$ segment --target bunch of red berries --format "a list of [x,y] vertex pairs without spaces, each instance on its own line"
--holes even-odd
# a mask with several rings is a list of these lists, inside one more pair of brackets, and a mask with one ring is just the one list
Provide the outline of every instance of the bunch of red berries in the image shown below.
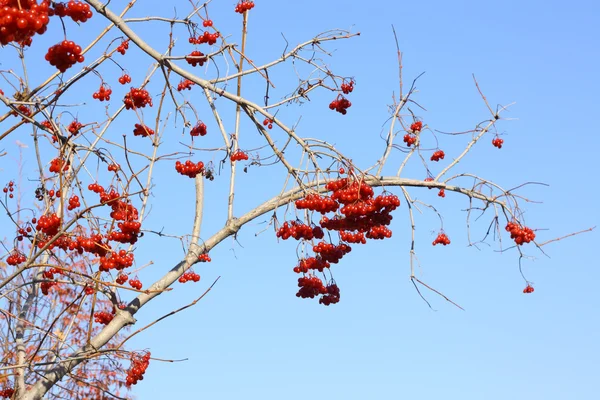
[[76,118],[75,120],[70,123],[68,127],[68,131],[73,135],[77,135],[83,126]]
[[14,41],[22,46],[31,45],[32,37],[36,34],[42,34],[46,31],[49,20],[49,1],[43,1],[39,4],[34,0],[4,0],[0,2],[1,15],[0,22],[0,45],[4,46]]
[[107,168],[110,173],[110,171],[114,172],[118,172],[120,169],[120,165],[116,163],[110,163]]
[[126,382],[125,383],[127,387],[137,384],[138,381],[143,380],[143,376],[147,368],[148,368],[151,354],[150,352],[147,352],[142,356],[136,353],[132,353],[131,358],[131,364],[129,369],[127,372]]
[[412,123],[410,127],[410,131],[413,133],[417,133],[421,131],[423,126],[423,124],[421,121],[417,121],[417,122]]
[[117,47],[116,51],[123,55],[125,55],[125,54],[129,47],[129,39],[122,41],[118,47]]
[[207,19],[203,21],[203,27],[212,27],[213,25],[213,21],[211,19]]
[[338,287],[335,283],[331,283],[326,287],[327,293],[319,299],[319,303],[328,306],[331,304],[335,304],[339,302],[340,298],[340,291]]
[[128,281],[128,276],[125,274],[122,273],[117,276],[116,281],[117,284],[122,285]]
[[203,253],[198,256],[198,260],[201,262],[211,262],[211,260],[210,256],[206,253]]
[[183,79],[178,85],[177,90],[180,91],[184,90],[186,89],[191,90],[191,85],[192,87],[195,83],[190,80],[186,79]]
[[325,196],[321,196],[317,194],[308,194],[305,198],[297,200],[295,203],[296,209],[308,209],[308,210],[320,212],[321,214],[325,214],[329,212],[335,212],[339,208],[339,204],[334,200],[329,197]]
[[450,244],[451,242],[447,235],[443,232],[440,232],[432,243],[433,247],[434,246],[438,244],[441,244],[445,246]]
[[142,108],[148,105],[151,107],[153,106],[152,99],[147,90],[140,88],[134,88],[132,87],[129,93],[126,94],[123,101],[127,110],[132,109]]
[[132,80],[130,76],[129,75],[124,73],[121,77],[118,78],[119,83],[123,85],[130,83],[131,83]]
[[254,8],[255,5],[253,1],[241,0],[243,1],[238,2],[238,3],[235,8],[235,12],[238,13],[242,14],[247,11],[253,8]]
[[341,89],[344,94],[348,94],[352,92],[354,88],[355,81],[353,80],[351,80],[347,83],[342,83],[341,88]]
[[347,113],[347,109],[352,105],[350,101],[342,95],[338,95],[338,97],[329,104],[329,108],[338,112],[344,115]]
[[5,387],[2,389],[0,389],[0,397],[7,398],[5,399],[10,399],[13,395],[15,391],[13,388],[9,387]]
[[106,325],[110,323],[114,317],[112,313],[104,311],[94,312],[94,321],[101,324]]
[[142,289],[142,284],[140,280],[136,278],[132,279],[130,279],[129,282],[130,286],[135,289],[140,290]]
[[523,293],[527,294],[532,293],[534,292],[534,288],[529,284],[527,284],[527,286],[523,289]]
[[106,272],[112,270],[110,269],[122,270],[133,265],[134,257],[133,253],[129,253],[123,249],[118,252],[109,252],[106,256],[99,259],[99,270]]
[[441,188],[438,193],[438,196],[444,198],[445,198],[445,189],[443,188]]
[[54,278],[54,274],[63,274],[63,271],[57,268],[52,268],[45,270],[43,273],[43,277],[44,279],[53,280]]
[[194,67],[198,65],[203,66],[208,60],[208,58],[202,52],[195,50],[196,51],[192,51],[189,55],[185,57],[185,59],[188,63],[189,64]]
[[79,197],[76,195],[74,195],[69,199],[68,204],[68,210],[70,211],[78,207],[80,207],[81,204],[80,203]]
[[133,131],[134,135],[135,136],[139,136],[146,137],[155,133],[154,130],[153,130],[145,125],[139,124],[136,123]]
[[241,150],[237,150],[237,151],[233,153],[230,155],[230,159],[232,162],[244,160],[248,160],[249,158],[247,154]]
[[48,295],[51,288],[58,285],[58,282],[53,282],[45,281],[40,283],[40,289],[43,295]]
[[415,135],[407,133],[407,134],[404,135],[403,140],[406,143],[407,147],[410,147],[415,144],[417,139]]
[[13,198],[14,197],[13,193],[15,189],[14,188],[14,183],[15,182],[11,181],[3,188],[3,193],[7,193],[9,194],[9,198]]
[[[210,32],[206,31],[201,35],[197,37],[193,37],[193,36],[189,38],[189,43],[198,45],[199,44],[203,44],[205,43],[209,45],[214,45],[219,37],[221,35],[217,32],[213,33],[208,33]],[[199,54],[203,55],[202,53]]]
[[313,238],[320,239],[324,238],[324,233],[321,227],[316,227],[312,228],[305,224],[299,222],[293,221],[288,222],[286,221],[280,228],[277,232],[276,236],[285,240],[289,239],[291,237],[297,240],[303,239],[306,240],[312,240]]
[[293,271],[297,273],[307,273],[311,270],[316,270],[320,272],[327,268],[330,268],[330,263],[321,259],[320,257],[312,257],[308,258],[299,260],[298,266],[294,267]]
[[51,159],[49,171],[52,173],[58,173],[62,170],[63,172],[68,170],[70,165],[70,162],[65,160],[61,158],[56,158],[52,160]]
[[273,127],[273,120],[268,118],[265,118],[263,122],[263,125],[268,127],[268,129],[272,129]]
[[112,93],[112,89],[105,84],[103,82],[97,92],[93,93],[93,99],[97,99],[100,101],[108,101],[110,100],[110,96]]
[[193,137],[201,136],[205,136],[207,133],[207,126],[202,122],[200,121],[191,129],[190,134]]
[[36,227],[37,230],[51,237],[57,234],[60,228],[61,220],[54,212],[50,214],[41,216],[38,221]]
[[15,249],[9,255],[6,259],[6,262],[8,265],[15,266],[24,262],[27,260],[26,256],[21,252]]
[[495,137],[492,141],[493,146],[498,147],[496,148],[501,149],[503,144],[504,140],[498,137]]
[[360,232],[353,233],[345,231],[340,231],[340,236],[341,240],[346,242],[349,243],[362,244],[366,244],[366,239],[364,233]]
[[341,258],[352,250],[350,246],[344,243],[340,243],[339,245],[334,245],[330,243],[324,242],[319,242],[317,245],[313,246],[313,251],[319,254],[321,259],[328,262],[333,263],[338,263]]
[[306,298],[313,298],[320,295],[324,295],[328,293],[327,289],[319,278],[315,276],[310,275],[308,276],[298,278],[298,284],[299,290],[296,294],[297,297]]
[[49,48],[45,58],[50,64],[54,66],[63,73],[77,62],[81,63],[84,61],[84,57],[81,53],[83,49],[72,41],[65,40]]
[[176,161],[175,167],[177,171],[182,175],[187,176],[191,178],[195,178],[199,174],[203,172],[204,168],[204,164],[201,160],[197,163],[188,160],[183,163],[179,162],[181,161]]
[[92,18],[93,14],[91,10],[89,5],[83,2],[71,0],[67,3],[55,3],[54,8],[49,15],[55,15],[61,17],[70,16],[74,22],[80,22],[84,23],[91,18]]
[[440,159],[444,159],[445,155],[444,151],[442,150],[438,150],[434,152],[431,157],[431,161],[439,161]]
[[521,245],[524,243],[529,243],[534,240],[536,236],[534,232],[531,228],[524,227],[514,222],[508,222],[505,228],[510,233],[511,237],[517,245]]
[[392,231],[385,226],[381,225],[376,225],[378,226],[374,226],[367,232],[366,237],[370,239],[381,240],[387,238],[391,238],[392,236]]
[[189,281],[198,282],[200,279],[200,275],[192,271],[187,271],[177,280],[181,283],[185,283]]

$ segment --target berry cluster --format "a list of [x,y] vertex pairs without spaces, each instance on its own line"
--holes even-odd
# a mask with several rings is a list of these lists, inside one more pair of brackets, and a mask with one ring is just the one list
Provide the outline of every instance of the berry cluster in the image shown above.
[[117,276],[116,281],[117,284],[122,285],[128,281],[128,276],[125,274],[122,273]]
[[7,193],[9,194],[9,198],[13,198],[14,196],[13,191],[14,193],[14,183],[15,182],[11,181],[3,188],[3,193]]
[[288,222],[284,222],[284,223],[277,232],[276,236],[285,240],[289,239],[291,237],[297,240],[303,239],[306,240],[312,240],[313,238],[320,239],[324,238],[324,233],[321,227],[317,226],[313,228],[305,224],[299,222],[293,221]]
[[[140,233],[141,225],[139,221],[139,214],[137,209],[127,201],[119,199],[121,196],[113,189],[108,192],[105,191],[103,187],[95,183],[88,185],[88,189],[93,191],[99,195],[101,203],[105,204],[109,204],[112,210],[110,214],[111,218],[117,221],[123,221],[116,224],[120,231],[111,231],[107,236],[108,240],[132,244],[136,243]],[[109,252],[105,250],[101,255],[97,253],[100,257],[105,255]],[[121,251],[120,257],[124,257],[124,251]]]
[[13,388],[9,387],[4,387],[6,388],[0,389],[0,397],[7,398],[5,399],[10,399],[13,395],[15,391]]
[[338,97],[329,104],[329,108],[338,112],[344,115],[347,113],[347,109],[352,105],[350,101],[342,95],[338,95]]
[[423,126],[423,124],[421,121],[417,121],[417,122],[412,123],[410,127],[410,131],[413,133],[417,133],[421,131]]
[[93,99],[97,99],[100,101],[108,101],[110,100],[110,96],[112,93],[112,89],[105,84],[103,82],[97,92],[93,93]]
[[154,130],[153,130],[145,125],[139,124],[136,123],[133,131],[134,135],[135,136],[139,136],[146,137],[155,133]]
[[527,294],[532,293],[534,292],[534,288],[529,284],[527,284],[527,286],[523,289],[523,293]]
[[70,211],[81,206],[80,202],[79,198],[77,195],[73,195],[68,201],[68,210]]
[[213,25],[213,21],[209,19],[207,19],[203,21],[203,27],[212,27]]
[[242,14],[247,11],[253,8],[254,8],[255,5],[253,1],[241,0],[243,1],[238,2],[238,3],[235,8],[235,12],[238,13]]
[[70,162],[65,160],[61,158],[56,158],[52,160],[51,159],[49,171],[52,173],[58,173],[62,170],[63,172],[68,170],[70,166]]
[[320,295],[326,295],[328,292],[321,279],[317,277],[312,275],[302,277],[298,278],[298,284],[299,290],[296,294],[297,297],[306,298],[313,298]]
[[189,281],[198,282],[200,279],[200,275],[192,271],[187,271],[177,280],[181,283],[185,283]]
[[78,134],[83,126],[76,118],[75,120],[70,123],[68,127],[68,131],[74,136]]
[[127,110],[132,109],[142,108],[148,105],[151,107],[153,106],[152,99],[150,95],[147,90],[140,88],[134,88],[132,87],[129,93],[126,94],[123,101]]
[[268,127],[268,129],[272,129],[273,127],[273,120],[268,118],[265,118],[263,122],[263,125]]
[[353,233],[345,231],[340,231],[340,236],[341,240],[346,242],[349,243],[362,244],[366,244],[366,240],[365,236],[363,232],[359,232]]
[[534,232],[531,228],[524,227],[514,222],[508,222],[505,228],[510,233],[511,237],[517,245],[521,245],[524,243],[529,243],[534,240],[536,236]]
[[15,249],[10,253],[6,259],[6,262],[8,265],[15,266],[24,262],[27,260],[26,256],[21,252]]
[[140,280],[136,278],[129,280],[129,283],[132,288],[139,290],[141,290],[143,285],[142,284]]
[[83,2],[71,0],[67,3],[55,3],[54,8],[51,13],[51,15],[55,15],[61,17],[70,16],[74,22],[80,22],[84,23],[91,18],[92,18],[93,14],[91,10],[89,5]]
[[114,317],[112,313],[104,311],[100,311],[95,313],[94,314],[94,321],[101,324],[106,325],[110,323]]
[[208,58],[202,52],[195,50],[196,51],[192,51],[189,55],[185,57],[185,59],[192,67],[196,67],[198,65],[203,66],[208,60]]
[[248,160],[249,158],[247,154],[241,150],[238,150],[236,151],[230,155],[230,159],[232,162],[244,160]]
[[416,135],[408,133],[404,135],[403,140],[407,146],[408,147],[410,147],[416,143],[417,139]]
[[201,262],[211,262],[211,260],[210,256],[206,253],[203,253],[198,256],[198,260]]
[[192,87],[195,83],[190,80],[186,79],[184,80],[182,80],[178,85],[177,90],[180,91],[184,90],[186,89],[191,90],[191,85]]
[[451,242],[447,235],[443,232],[440,232],[432,243],[433,247],[434,246],[438,244],[441,244],[445,246],[450,244]]
[[49,20],[49,1],[43,1],[39,4],[34,0],[4,0],[0,2],[0,45],[4,46],[14,41],[22,46],[31,45],[32,37],[36,34],[42,34],[46,31]]
[[[214,45],[219,37],[221,35],[217,32],[213,33],[210,33],[206,30],[203,34],[197,37],[190,37],[189,39],[189,43],[198,45],[199,44],[203,44],[205,43],[209,45]],[[201,52],[200,55],[204,55]]]
[[297,200],[295,203],[296,209],[307,209],[312,211],[316,211],[322,214],[325,214],[329,212],[335,212],[339,208],[339,204],[331,198],[326,196],[321,196],[317,194],[308,194],[305,198]]
[[445,155],[444,151],[442,150],[438,150],[434,152],[431,157],[431,161],[439,161],[440,159],[444,159]]
[[330,268],[330,263],[319,258],[315,257],[311,257],[309,258],[300,260],[298,266],[294,267],[293,271],[297,273],[307,273],[311,270],[315,270],[321,272],[323,272],[325,268]]
[[120,165],[116,163],[110,163],[107,168],[110,173],[110,171],[114,172],[118,172],[120,169]]
[[65,40],[49,48],[45,58],[51,65],[56,67],[59,71],[63,73],[77,62],[82,63],[85,57],[81,54],[82,50],[81,46],[77,45],[72,41]]
[[354,88],[355,81],[353,80],[351,80],[347,83],[342,83],[341,88],[341,89],[344,94],[348,94],[352,92]]
[[36,229],[37,230],[51,237],[57,234],[60,228],[61,220],[54,212],[50,214],[41,216],[37,222]]
[[48,295],[51,288],[58,285],[58,282],[53,282],[45,281],[40,283],[40,289],[43,295]]
[[201,136],[205,136],[207,133],[207,126],[202,122],[200,121],[191,129],[190,134],[193,137]]
[[111,269],[122,270],[133,265],[134,257],[133,253],[129,253],[122,249],[118,252],[109,252],[106,256],[99,259],[99,270],[106,272],[110,271]]
[[129,39],[121,42],[119,46],[117,47],[116,51],[123,55],[125,55],[126,52],[129,48]]
[[367,233],[366,236],[369,239],[381,240],[387,238],[391,238],[392,236],[392,231],[388,228],[384,226],[380,225],[372,227]]
[[443,188],[441,188],[438,193],[438,196],[444,198],[445,198],[445,189]]
[[324,242],[319,242],[317,245],[313,246],[313,251],[320,255],[321,260],[332,263],[338,263],[341,258],[347,253],[351,252],[352,248],[348,245],[344,243],[340,243],[339,245],[334,245],[330,243]]
[[331,283],[326,287],[327,291],[327,294],[326,294],[319,299],[319,303],[328,306],[331,304],[335,304],[339,302],[340,298],[340,292],[339,288],[335,283]]
[[138,381],[143,380],[143,376],[147,368],[148,368],[151,354],[150,352],[146,352],[143,356],[132,352],[131,360],[131,364],[129,369],[127,372],[126,382],[125,383],[127,387],[137,384]]
[[[24,230],[24,228],[18,228],[17,232],[18,232],[17,240],[19,241],[23,241],[23,239],[26,235],[28,237],[30,232],[32,232],[32,228],[31,226],[27,226]],[[35,219],[36,218],[32,219],[35,220]]]
[[118,78],[119,83],[123,85],[130,83],[131,83],[132,80],[130,76],[129,75],[124,73],[121,77]]
[[499,148],[497,149],[501,149],[503,144],[504,140],[498,137],[495,137],[492,141],[493,146]]
[[204,164],[201,160],[197,163],[188,160],[183,163],[179,162],[181,161],[176,161],[175,165],[176,171],[182,175],[187,176],[191,178],[195,178],[198,174],[203,173],[204,169]]

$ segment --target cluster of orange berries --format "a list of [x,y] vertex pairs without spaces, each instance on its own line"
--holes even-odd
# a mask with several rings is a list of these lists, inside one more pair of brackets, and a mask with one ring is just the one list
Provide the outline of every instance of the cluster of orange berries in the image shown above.
[[263,122],[263,125],[268,127],[268,129],[272,129],[273,127],[273,120],[268,118],[265,118]]
[[211,259],[208,253],[203,253],[198,256],[198,260],[201,262],[211,262]]
[[129,282],[130,286],[135,289],[140,290],[141,290],[143,285],[142,284],[140,280],[136,278],[132,279],[130,279]]
[[253,1],[250,1],[244,0],[239,2],[236,4],[235,11],[237,13],[243,14],[245,12],[255,7],[255,5]]
[[310,257],[305,259],[304,258],[300,260],[298,266],[294,267],[293,271],[297,273],[307,273],[311,270],[315,270],[321,272],[325,269],[330,267],[330,263],[319,258],[314,257]]
[[61,219],[54,213],[41,216],[37,222],[36,229],[37,230],[51,237],[57,234],[60,228],[61,223]]
[[78,134],[83,126],[76,118],[75,120],[70,123],[68,127],[68,130],[73,136]]
[[104,311],[94,312],[94,321],[101,324],[106,325],[110,323],[114,317],[112,313]]
[[69,199],[68,204],[68,210],[70,211],[78,207],[80,207],[81,204],[80,203],[79,197],[76,195],[74,195]]
[[72,41],[65,40],[49,48],[45,58],[51,65],[56,67],[59,71],[63,73],[77,63],[82,63],[85,57],[81,54],[83,49]]
[[112,93],[112,89],[111,89],[105,84],[103,82],[97,92],[94,92],[92,96],[94,98],[92,99],[97,99],[102,102],[103,101],[108,101],[110,100],[110,96]]
[[532,293],[534,292],[534,288],[529,284],[527,284],[527,286],[523,289],[523,293],[527,294]]
[[27,260],[26,256],[21,252],[15,249],[10,253],[6,259],[6,262],[8,265],[15,266],[24,262]]
[[411,131],[404,135],[403,140],[407,146],[408,147],[410,147],[415,144],[417,140],[417,136],[416,135],[422,130],[423,124],[420,120],[416,122],[412,123],[409,129]]
[[8,192],[9,198],[13,198],[14,196],[13,191],[14,193],[14,181],[10,181],[3,189],[3,193],[7,194]]
[[338,112],[344,115],[347,113],[347,109],[351,107],[352,103],[346,98],[340,94],[338,97],[329,104],[329,108]]
[[342,83],[341,88],[341,89],[344,94],[348,94],[352,92],[354,88],[355,81],[353,80],[351,80],[347,83]]
[[193,137],[201,136],[205,136],[207,133],[207,126],[202,122],[200,121],[191,129],[190,134]]
[[[199,45],[197,44],[202,44],[207,43],[205,44],[211,45],[215,44],[220,35],[218,32],[212,33],[208,33],[210,32],[206,31],[201,35],[197,37],[190,37],[189,39],[189,43]],[[200,55],[204,55],[201,52]]]
[[188,160],[183,163],[179,162],[181,161],[176,161],[175,165],[176,171],[182,175],[187,176],[191,178],[195,178],[198,174],[203,173],[204,169],[204,164],[201,160],[197,163]]
[[133,131],[134,135],[135,136],[139,136],[146,137],[155,133],[153,129],[150,128],[145,125],[139,124],[136,123]]
[[118,172],[120,169],[120,165],[116,163],[110,163],[107,168],[109,172]]
[[2,17],[0,19],[0,45],[4,46],[14,41],[22,46],[31,45],[32,37],[36,34],[44,34],[49,23],[50,7],[49,1],[43,1],[39,4],[34,0],[4,0],[0,2],[0,9]]
[[200,275],[192,271],[187,271],[177,280],[181,283],[185,283],[189,281],[198,282],[200,279]]
[[445,155],[444,151],[442,150],[438,150],[434,152],[431,157],[431,161],[439,161],[440,159],[444,159]]
[[178,84],[177,91],[182,91],[186,89],[191,90],[191,85],[192,87],[195,83],[190,80],[186,79],[184,79]]
[[230,160],[233,162],[237,161],[248,160],[249,158],[247,154],[241,150],[237,150],[230,155]]
[[128,281],[128,275],[122,273],[117,276],[116,281],[117,284],[122,285]]
[[193,67],[195,67],[198,65],[203,66],[208,60],[208,58],[202,52],[195,50],[196,51],[192,51],[189,55],[185,57],[185,61]]
[[137,384],[138,381],[143,380],[143,376],[145,372],[149,365],[151,354],[150,352],[146,352],[143,356],[132,352],[131,360],[131,364],[129,369],[127,372],[126,382],[125,383],[127,387]]
[[61,158],[56,158],[52,160],[51,159],[49,170],[52,173],[57,173],[61,172],[61,170],[64,172],[68,170],[70,165],[70,162],[65,160]]
[[434,246],[438,244],[441,244],[445,246],[450,244],[451,242],[447,235],[443,232],[440,232],[432,243],[433,247]]
[[492,144],[493,146],[499,148],[497,149],[501,149],[503,144],[504,140],[498,137],[496,137],[492,140]]
[[93,14],[91,10],[89,5],[83,2],[71,0],[67,3],[55,3],[54,8],[49,15],[55,15],[62,18],[62,17],[69,16],[75,22],[80,22],[84,23],[88,20],[92,18]]
[[128,74],[124,73],[121,77],[118,78],[118,80],[121,85],[125,85],[126,84],[131,83],[132,79],[131,78]]
[[280,228],[275,235],[279,238],[286,240],[291,237],[296,240],[305,239],[303,240],[321,239],[324,237],[324,233],[321,227],[317,226],[312,228],[309,226],[300,222],[292,221],[288,222],[286,221]]
[[329,197],[323,196],[316,194],[310,194],[301,199],[297,200],[295,203],[296,208],[300,210],[303,209],[320,212],[321,214],[325,214],[329,212],[335,212],[339,208],[339,204],[334,200]]
[[338,263],[341,258],[352,250],[350,246],[344,243],[340,243],[339,245],[334,245],[330,243],[324,242],[319,242],[317,245],[313,246],[313,252],[317,253],[321,260],[332,263]]
[[126,52],[129,48],[129,39],[122,41],[118,47],[117,47],[116,51],[123,55],[125,55]]
[[534,232],[531,228],[524,227],[514,222],[508,222],[505,228],[510,233],[511,237],[517,245],[521,245],[525,243],[529,243],[534,240],[536,236]]
[[111,269],[122,270],[133,265],[134,257],[133,253],[129,253],[123,249],[118,252],[110,252],[104,257],[100,258],[99,263],[99,270],[106,272],[110,271]]
[[129,93],[126,94],[123,101],[127,110],[132,109],[142,108],[148,105],[151,107],[153,106],[152,99],[150,95],[147,90],[140,88],[134,88],[132,87]]

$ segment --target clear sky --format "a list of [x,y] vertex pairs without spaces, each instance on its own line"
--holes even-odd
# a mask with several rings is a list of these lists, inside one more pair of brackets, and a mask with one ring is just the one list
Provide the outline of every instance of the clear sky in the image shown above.
[[[297,277],[291,270],[297,263],[295,243],[277,242],[272,229],[262,233],[265,219],[258,219],[242,230],[236,242],[229,239],[211,252],[212,262],[195,269],[203,277],[200,284],[176,285],[174,291],[159,297],[137,315],[139,326],[194,300],[220,275],[218,284],[199,304],[160,323],[130,341],[133,348],[150,349],[155,358],[188,360],[174,363],[151,362],[143,381],[133,391],[141,399],[304,399],[312,397],[332,399],[435,399],[462,400],[589,399],[597,397],[598,360],[600,356],[600,298],[596,295],[600,281],[596,231],[545,246],[546,256],[530,246],[522,269],[535,287],[534,294],[524,295],[515,250],[499,254],[496,242],[478,249],[468,246],[465,221],[466,199],[449,193],[442,201],[431,191],[411,190],[411,194],[440,208],[451,246],[430,246],[439,228],[439,219],[427,211],[417,217],[417,250],[421,264],[417,276],[465,308],[463,312],[433,293],[423,291],[433,310],[420,298],[409,279],[410,228],[404,200],[395,214],[392,239],[357,247],[333,270],[342,295],[340,303],[329,307],[295,297]],[[525,204],[527,223],[536,229],[541,242],[600,224],[596,175],[600,141],[595,122],[599,107],[598,51],[600,3],[593,1],[377,1],[258,1],[250,16],[248,54],[258,64],[280,56],[285,47],[282,32],[292,46],[332,27],[362,32],[360,37],[328,45],[334,56],[326,61],[339,75],[354,76],[357,82],[348,116],[342,116],[328,109],[329,96],[316,96],[310,104],[281,110],[289,125],[302,117],[297,134],[307,137],[326,137],[363,167],[371,165],[383,150],[381,135],[397,85],[396,49],[391,28],[394,24],[403,54],[405,85],[423,72],[415,98],[424,109],[412,108],[430,127],[444,131],[463,131],[490,117],[473,83],[472,73],[492,105],[514,103],[498,126],[505,142],[501,151],[491,147],[491,137],[480,143],[456,172],[472,172],[510,188],[525,182],[543,182],[549,186],[529,186],[520,193],[535,202]],[[193,203],[191,182],[179,178],[176,188],[164,189],[176,179],[171,169],[157,172],[155,205],[147,223],[152,229],[181,234],[189,230]],[[139,274],[146,286],[181,259],[181,248],[178,242],[147,237],[139,243],[138,263],[151,261],[155,264]],[[238,182],[238,215],[280,190],[264,173],[250,171]],[[207,237],[225,222],[225,175],[207,186],[208,196],[203,237]],[[240,15],[233,13],[234,1],[212,1],[211,17],[237,40]],[[452,156],[466,146],[466,137],[441,135],[439,146]],[[290,67],[277,74],[282,89],[273,93],[273,99],[285,95],[285,78],[296,79]],[[148,0],[130,15],[144,16],[156,11]],[[160,41],[159,32],[134,26],[146,39]],[[388,172],[393,174],[402,156],[396,152]],[[489,223],[489,218],[473,228],[481,236]],[[425,178],[420,171],[411,178]]]

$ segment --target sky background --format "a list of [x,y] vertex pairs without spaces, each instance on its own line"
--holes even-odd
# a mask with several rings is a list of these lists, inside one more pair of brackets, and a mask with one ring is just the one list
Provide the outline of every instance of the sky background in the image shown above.
[[[133,391],[141,399],[175,398],[240,399],[303,399],[313,396],[332,399],[585,399],[597,397],[600,322],[599,318],[597,230],[544,247],[548,257],[528,245],[526,253],[536,258],[523,261],[523,271],[535,287],[535,293],[524,296],[516,250],[498,253],[498,242],[476,249],[468,246],[465,222],[466,199],[450,193],[440,200],[435,191],[411,190],[412,195],[437,207],[444,216],[444,227],[453,243],[449,247],[430,246],[439,229],[439,219],[427,211],[417,217],[417,253],[422,264],[416,275],[465,308],[463,312],[432,292],[424,292],[433,310],[420,298],[409,280],[410,227],[404,200],[394,215],[392,239],[357,247],[333,269],[341,294],[341,303],[329,307],[295,297],[297,277],[291,270],[297,263],[295,243],[277,242],[272,230],[263,233],[265,218],[251,222],[240,234],[238,243],[228,239],[211,252],[212,262],[195,269],[203,277],[200,284],[175,285],[175,291],[159,297],[137,315],[140,326],[195,299],[220,275],[218,284],[198,305],[154,326],[131,341],[131,348],[149,349],[156,358],[188,360],[171,364],[152,361],[143,381]],[[600,224],[596,164],[600,143],[594,121],[598,113],[600,81],[597,75],[600,4],[593,1],[508,1],[497,3],[478,1],[257,1],[250,15],[248,53],[257,65],[279,56],[285,47],[282,32],[292,46],[334,27],[361,33],[360,37],[328,45],[334,56],[325,60],[337,74],[355,77],[357,82],[348,116],[342,116],[327,109],[331,95],[316,96],[309,104],[281,109],[281,116],[290,124],[302,117],[297,133],[307,137],[326,137],[362,167],[371,166],[384,149],[380,136],[389,115],[387,108],[398,88],[396,50],[391,25],[396,28],[404,62],[405,87],[421,73],[414,98],[424,109],[412,108],[433,130],[466,131],[490,116],[473,83],[473,73],[492,106],[514,102],[498,126],[505,146],[497,151],[486,137],[455,171],[476,173],[509,189],[525,182],[543,182],[549,186],[529,186],[520,193],[541,203],[525,203],[527,221],[541,242]],[[147,225],[180,235],[191,228],[192,181],[175,180],[171,166],[169,172],[157,171],[154,204]],[[181,247],[177,242],[146,237],[135,258],[155,263],[139,274],[146,287],[181,259]],[[236,215],[243,213],[282,188],[269,177],[277,171],[240,175]],[[205,238],[222,226],[226,216],[224,193],[226,175],[207,185],[207,210],[203,230]],[[210,9],[211,19],[235,41],[241,17],[233,12],[234,2],[214,0]],[[465,147],[467,137],[440,135],[439,139],[449,161]],[[129,16],[172,14],[173,4],[160,6],[146,0]],[[135,29],[147,40],[165,44],[162,31],[136,25]],[[282,85],[272,98],[285,95],[286,79],[295,79],[288,66],[273,75]],[[386,171],[393,175],[404,154],[395,152]],[[490,218],[472,227],[475,236],[484,234]],[[423,179],[423,168],[407,168],[407,177]],[[99,82],[89,82],[90,94]],[[261,100],[262,92],[247,94]]]

